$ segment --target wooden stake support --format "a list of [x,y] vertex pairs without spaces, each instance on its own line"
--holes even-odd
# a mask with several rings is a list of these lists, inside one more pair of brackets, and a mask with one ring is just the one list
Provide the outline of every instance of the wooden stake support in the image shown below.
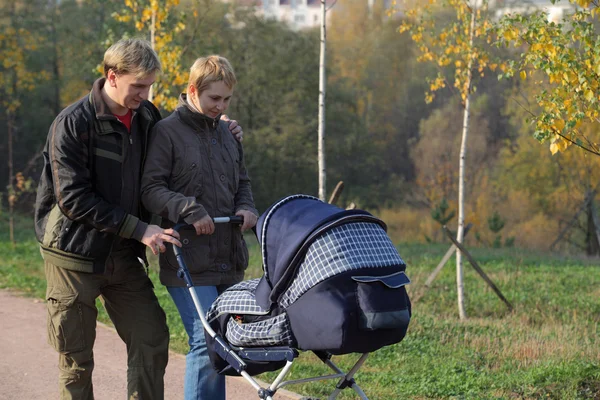
[[588,203],[592,200],[595,194],[595,191],[593,191],[587,195],[583,203],[579,209],[575,214],[568,225],[561,231],[555,241],[550,245],[549,250],[553,250],[554,246],[560,242],[563,238],[566,233],[574,226],[578,219],[581,213],[588,207]]
[[[429,288],[431,284],[456,250],[458,248],[453,244],[448,250],[438,265],[435,269],[430,275],[425,283],[425,287]],[[469,231],[473,227],[470,222],[465,228],[464,233],[464,237],[466,237]]]
[[344,185],[343,181],[339,181],[334,190],[329,200],[329,204],[335,204],[338,200],[341,193],[343,191]]
[[466,249],[463,245],[456,241],[449,229],[444,225],[443,229],[448,238],[452,241],[455,246],[464,254],[472,266],[496,294],[506,305],[511,312],[514,308],[509,301],[505,298],[501,292],[492,281],[485,273]]

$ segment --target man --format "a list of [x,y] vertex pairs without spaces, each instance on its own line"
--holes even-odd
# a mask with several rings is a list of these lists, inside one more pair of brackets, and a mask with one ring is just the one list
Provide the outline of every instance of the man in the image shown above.
[[[147,100],[150,88],[161,68],[157,55],[147,41],[136,39],[120,40],[108,49],[103,57],[104,77],[95,82],[89,95],[69,106],[58,115],[50,128],[44,152],[44,166],[38,189],[35,210],[35,229],[44,259],[47,283],[48,341],[59,354],[59,385],[62,399],[93,399],[92,372],[94,365],[93,349],[97,311],[94,300],[101,295],[106,309],[119,335],[127,345],[128,359],[128,399],[161,399],[165,396],[163,378],[168,358],[169,334],[164,313],[158,302],[146,272],[145,245],[156,255],[167,250],[166,243],[181,246],[178,232],[149,223],[150,217],[140,204],[140,181],[150,130],[160,118],[158,110]],[[241,128],[233,120],[229,128],[241,137]]]

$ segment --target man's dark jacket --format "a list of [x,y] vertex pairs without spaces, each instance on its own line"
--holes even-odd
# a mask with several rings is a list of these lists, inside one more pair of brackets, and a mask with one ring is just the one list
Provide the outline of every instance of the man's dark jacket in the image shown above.
[[139,201],[139,191],[142,167],[145,158],[149,132],[156,122],[161,118],[157,109],[148,101],[143,102],[133,116],[130,135],[125,126],[111,112],[100,94],[105,80],[100,79],[95,82],[91,93],[63,110],[57,117],[50,128],[46,145],[43,153],[44,165],[38,188],[35,210],[35,229],[44,259],[52,264],[65,268],[85,272],[103,273],[108,255],[115,249],[130,251],[145,260],[145,246],[139,241],[146,229],[150,218],[149,214],[143,210]]

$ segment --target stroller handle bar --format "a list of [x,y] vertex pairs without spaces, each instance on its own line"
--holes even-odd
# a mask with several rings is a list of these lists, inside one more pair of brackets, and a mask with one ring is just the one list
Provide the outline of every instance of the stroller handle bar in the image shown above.
[[[180,247],[173,245],[173,250],[179,266],[177,273],[178,277],[184,280],[189,291],[204,328],[210,336],[216,340],[217,344],[215,348],[218,354],[238,371],[243,376],[250,376],[245,372],[246,364],[228,345],[211,327],[205,317],[205,313],[194,289],[190,273],[187,267]],[[218,217],[212,218],[214,224],[219,224],[227,223],[240,225],[243,224],[243,216],[228,216],[226,217]],[[184,223],[179,223],[173,227],[173,230],[178,231],[182,228],[190,225]]]
[[[216,224],[220,224],[227,223],[236,224],[240,225],[243,224],[244,220],[243,216],[226,216],[222,217],[216,217],[212,218],[213,223]],[[173,230],[178,231],[179,231],[182,227],[191,226],[185,223],[177,223],[173,228]]]
[[[180,247],[173,245],[173,250],[175,255],[178,262],[179,268],[177,273],[179,277],[185,281],[188,288],[194,287],[189,272],[189,271],[183,259],[182,251]],[[226,216],[222,217],[216,217],[212,218],[214,224],[225,224],[227,223],[239,225],[243,224],[244,219],[243,216]],[[177,223],[173,228],[174,231],[178,231],[185,227],[191,225],[184,223]]]

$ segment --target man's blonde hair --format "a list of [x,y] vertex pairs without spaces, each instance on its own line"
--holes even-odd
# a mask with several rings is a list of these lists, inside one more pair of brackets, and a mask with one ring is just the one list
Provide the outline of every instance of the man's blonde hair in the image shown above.
[[200,93],[207,89],[211,83],[222,81],[231,89],[234,87],[237,81],[233,68],[228,60],[222,56],[214,55],[203,57],[197,59],[192,66],[190,70],[189,85],[194,85],[199,93]]
[[117,75],[128,74],[132,74],[139,78],[143,78],[154,72],[161,72],[161,66],[160,60],[148,41],[141,39],[122,39],[117,42],[107,49],[104,55],[103,66],[105,78],[108,74],[108,71],[112,69]]

